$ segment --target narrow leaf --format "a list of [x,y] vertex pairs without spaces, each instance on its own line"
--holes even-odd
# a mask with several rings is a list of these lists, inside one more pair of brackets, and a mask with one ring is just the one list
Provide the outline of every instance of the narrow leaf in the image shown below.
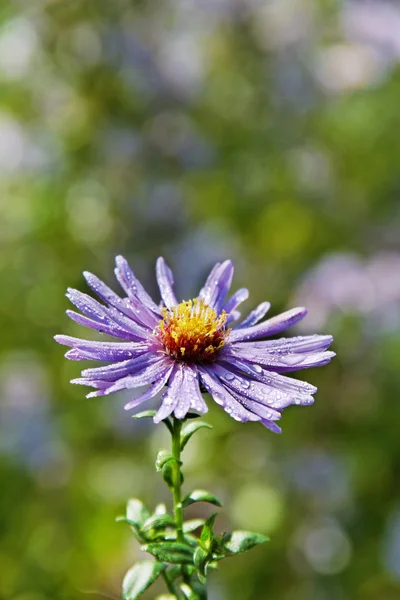
[[236,531],[224,535],[222,539],[222,544],[225,550],[230,554],[236,555],[240,553],[245,552],[251,549],[255,546],[269,541],[269,538],[262,535],[245,531]]
[[204,490],[194,490],[184,499],[182,503],[184,508],[196,502],[207,502],[215,505],[221,507],[222,505],[219,499],[211,493]]
[[138,419],[147,418],[153,418],[155,415],[157,411],[153,410],[147,410],[138,413],[132,416],[132,418],[138,420]]
[[148,552],[156,557],[159,561],[166,562],[173,564],[191,564],[193,560],[193,552],[191,548],[185,544],[174,542],[164,542],[162,543],[151,543],[142,547],[142,551]]
[[207,423],[200,421],[194,421],[187,423],[183,426],[180,439],[181,449],[182,451],[193,434],[197,431],[202,428],[207,428],[211,429],[213,427]]
[[124,516],[120,516],[116,518],[116,522],[123,522],[128,524],[139,542],[142,543],[147,540],[144,537],[141,533],[138,525]]
[[175,527],[175,522],[172,516],[165,514],[161,514],[159,515],[155,514],[148,518],[143,525],[141,529],[144,532],[150,531],[152,529],[162,529],[166,527]]
[[141,527],[147,518],[148,519],[150,517],[150,513],[148,510],[140,500],[133,498],[128,500],[126,512],[126,518],[134,523],[138,526]]
[[209,551],[211,550],[215,536],[213,530],[214,523],[217,515],[216,512],[209,517],[205,523],[200,536],[200,540],[203,546]]
[[154,514],[160,515],[168,513],[167,512],[166,505],[162,503],[161,503],[156,506],[156,508]]
[[124,578],[122,587],[124,600],[135,600],[141,596],[147,588],[148,589],[157,578],[164,568],[164,564],[154,561],[143,561],[134,565],[126,574]]
[[190,600],[200,600],[199,596],[185,583],[182,583],[180,586],[182,592],[183,592],[185,599]]
[[183,525],[183,532],[185,533],[189,533],[201,527],[205,524],[205,520],[203,519],[193,519],[186,521]]
[[210,559],[209,553],[199,546],[195,550],[193,561],[197,571],[198,577],[201,583],[204,584],[206,583],[206,579],[207,565]]

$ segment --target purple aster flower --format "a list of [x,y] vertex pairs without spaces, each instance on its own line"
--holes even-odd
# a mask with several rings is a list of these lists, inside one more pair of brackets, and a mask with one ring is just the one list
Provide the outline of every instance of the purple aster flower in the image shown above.
[[121,390],[147,386],[143,393],[126,404],[125,409],[134,409],[166,387],[159,409],[154,418],[156,424],[173,413],[181,420],[190,410],[202,414],[208,410],[201,391],[206,390],[225,411],[238,421],[259,421],[274,432],[281,431],[275,422],[281,418],[281,410],[292,404],[308,405],[312,403],[316,387],[281,374],[293,371],[327,364],[335,354],[326,350],[332,342],[331,335],[315,335],[267,340],[263,339],[280,333],[304,318],[307,312],[305,308],[296,308],[262,321],[271,304],[263,302],[239,323],[238,305],[248,298],[248,289],[241,288],[227,298],[234,271],[231,261],[216,264],[196,299],[178,303],[174,292],[172,273],[162,257],[157,260],[156,274],[162,300],[160,306],[154,302],[137,279],[124,258],[120,256],[116,258],[115,276],[126,294],[122,299],[92,273],[84,272],[87,282],[103,303],[77,290],[69,289],[66,296],[81,312],[67,311],[70,318],[80,324],[119,339],[120,341],[90,341],[62,335],[55,336],[56,341],[71,348],[65,355],[70,360],[96,360],[108,363],[104,366],[86,369],[72,382],[93,387],[96,391],[89,393],[88,397],[107,395]]

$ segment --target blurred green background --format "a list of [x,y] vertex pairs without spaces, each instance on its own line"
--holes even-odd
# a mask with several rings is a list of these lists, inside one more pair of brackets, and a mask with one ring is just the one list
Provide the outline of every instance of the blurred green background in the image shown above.
[[[27,600],[119,598],[122,574],[141,554],[127,527],[113,522],[129,496],[141,496],[151,505],[169,498],[153,468],[154,453],[167,441],[163,428],[132,420],[122,407],[129,394],[87,401],[84,390],[67,383],[79,374],[80,364],[66,361],[52,338],[55,333],[91,336],[65,317],[67,285],[87,291],[81,272],[90,269],[113,287],[113,258],[121,252],[155,297],[154,261],[163,254],[175,271],[179,297],[192,298],[214,261],[230,257],[236,264],[235,287],[249,287],[248,310],[264,299],[272,301],[272,314],[297,304],[306,304],[311,312],[296,333],[333,332],[337,357],[329,367],[300,374],[320,388],[315,406],[285,410],[281,437],[255,424],[238,424],[210,402],[209,420],[215,430],[200,433],[185,452],[186,490],[194,485],[212,490],[226,503],[217,526],[254,529],[271,536],[271,543],[223,565],[211,576],[210,600],[394,600],[400,597],[400,64],[400,6],[395,1],[273,0],[90,0],[4,1],[0,5],[0,270],[1,274],[0,483],[0,599]],[[198,505],[189,515],[211,513],[210,507]]]

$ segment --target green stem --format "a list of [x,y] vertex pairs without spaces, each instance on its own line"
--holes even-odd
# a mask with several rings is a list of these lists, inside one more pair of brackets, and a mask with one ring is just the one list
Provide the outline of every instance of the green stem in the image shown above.
[[183,527],[183,510],[181,498],[181,472],[180,468],[181,446],[180,438],[182,425],[182,420],[177,419],[174,415],[173,421],[172,442],[172,454],[175,459],[174,466],[174,474],[173,481],[174,479],[173,496],[174,512],[177,535],[177,541],[184,544]]
[[169,592],[177,598],[179,598],[179,597],[172,582],[170,580],[165,570],[162,573],[166,586]]
[[[177,536],[177,542],[185,543],[183,531],[183,509],[181,495],[181,431],[184,420],[177,419],[174,415],[173,419],[172,434],[172,454],[175,459],[174,466],[174,475],[173,479],[174,483],[173,490],[173,495],[174,513]],[[184,581],[190,586],[190,577],[185,566],[182,566],[182,573]]]

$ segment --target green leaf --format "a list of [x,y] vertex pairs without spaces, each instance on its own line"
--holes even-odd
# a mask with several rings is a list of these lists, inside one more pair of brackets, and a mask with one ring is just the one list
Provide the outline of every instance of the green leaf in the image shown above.
[[199,579],[202,584],[206,584],[206,575],[208,562],[210,561],[210,556],[208,552],[202,548],[203,547],[198,546],[195,551],[193,559],[194,564],[196,568]]
[[182,451],[189,440],[194,433],[198,430],[202,428],[207,428],[212,429],[212,426],[204,422],[200,421],[194,421],[187,423],[183,426],[180,439],[181,449]]
[[157,596],[156,600],[176,600],[176,596],[171,594],[164,594]]
[[132,418],[138,420],[138,419],[147,418],[153,418],[156,414],[157,411],[153,410],[147,410],[138,413],[132,416]]
[[186,521],[183,525],[183,532],[185,533],[189,533],[201,527],[205,524],[205,520],[200,518],[198,519],[194,519]]
[[[196,581],[195,581],[191,584],[193,590],[197,595],[199,599],[200,600],[207,600],[207,591],[204,585]],[[211,564],[207,565],[211,567]]]
[[147,518],[148,519],[150,517],[150,513],[148,510],[140,500],[133,498],[128,500],[126,512],[126,519],[134,523],[139,527],[141,527]]
[[156,458],[155,465],[157,472],[160,472],[165,464],[170,461],[175,461],[174,457],[173,456],[169,451],[165,450],[160,450],[157,454]]
[[156,508],[154,514],[161,515],[166,514],[167,512],[166,505],[162,503],[161,503],[156,506]]
[[200,541],[203,547],[208,551],[212,550],[213,543],[215,536],[213,529],[214,524],[217,514],[216,512],[209,517],[205,523],[200,536]]
[[190,600],[200,600],[199,596],[185,583],[180,584],[180,588],[184,595],[185,599]]
[[175,527],[175,522],[172,516],[165,514],[159,514],[161,515],[154,514],[145,521],[140,531],[146,532],[152,529],[162,529],[166,527]]
[[219,499],[215,496],[208,492],[204,490],[195,490],[185,497],[182,503],[183,507],[186,507],[196,502],[207,502],[215,505],[221,507],[222,505]]
[[145,536],[142,535],[139,528],[137,524],[123,516],[120,516],[116,518],[116,522],[123,522],[128,524],[139,542],[142,543],[146,541]]
[[[147,418],[153,418],[156,414],[157,411],[153,410],[147,410],[138,413],[132,416],[132,418],[138,420],[138,419]],[[162,421],[170,431],[172,434],[173,430],[172,425],[169,419],[167,417],[166,419]]]
[[124,600],[135,600],[141,596],[153,583],[164,569],[164,565],[160,562],[146,560],[135,564],[125,575],[122,586],[123,596]]
[[167,573],[169,580],[173,582],[176,578],[181,577],[182,573],[182,567],[178,565],[174,565],[169,567],[168,566]]
[[175,460],[173,459],[171,460],[167,460],[163,466],[162,469],[162,475],[164,480],[171,490],[174,486],[174,464]]
[[188,545],[176,542],[161,542],[159,543],[151,543],[142,547],[142,551],[148,552],[154,556],[160,561],[164,562],[168,562],[172,564],[191,564],[193,560],[193,551]]
[[222,546],[228,554],[235,555],[249,550],[258,545],[269,541],[269,538],[259,534],[245,531],[236,531],[224,535],[222,539]]

